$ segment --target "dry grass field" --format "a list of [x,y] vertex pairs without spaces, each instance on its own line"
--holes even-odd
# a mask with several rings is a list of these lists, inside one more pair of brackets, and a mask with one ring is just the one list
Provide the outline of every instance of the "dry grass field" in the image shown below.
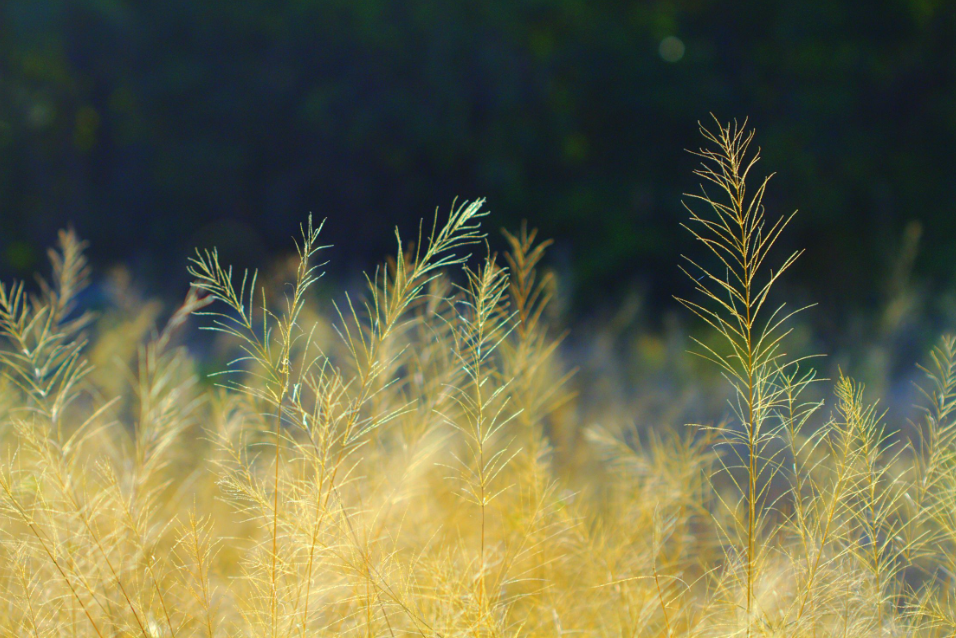
[[[556,279],[540,266],[549,244],[526,229],[508,235],[505,254],[488,253],[481,200],[462,204],[397,241],[398,251],[368,276],[365,296],[318,296],[314,285],[333,251],[322,245],[321,224],[304,222],[295,259],[263,276],[235,271],[201,247],[189,267],[194,283],[182,306],[157,327],[163,309],[115,282],[117,303],[93,317],[76,300],[90,277],[80,238],[66,231],[50,254],[53,274],[35,287],[16,282],[0,286],[0,636],[72,637],[511,636],[789,636],[952,636],[956,625],[956,339],[944,338],[926,358],[923,415],[909,427],[889,421],[852,378],[821,379],[814,371],[817,360],[788,348],[799,313],[774,295],[774,285],[798,259],[774,247],[790,217],[762,207],[765,187],[746,126],[716,124],[703,130],[699,193],[685,198],[696,251],[680,260],[690,279],[681,301],[704,330],[693,351],[722,376],[730,401],[705,424],[635,430],[626,406],[602,405],[599,417],[578,407],[590,391],[562,359],[562,334],[549,324]],[[186,324],[200,325],[208,356],[232,361],[207,384],[181,338]]]

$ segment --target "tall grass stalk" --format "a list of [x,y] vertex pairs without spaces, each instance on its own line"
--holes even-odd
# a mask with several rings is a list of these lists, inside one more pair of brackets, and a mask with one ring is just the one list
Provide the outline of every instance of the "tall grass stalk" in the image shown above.
[[[785,312],[785,305],[765,309],[772,286],[794,263],[802,251],[787,256],[775,270],[767,267],[766,258],[793,215],[768,220],[762,203],[770,176],[763,179],[752,193],[748,193],[747,179],[759,159],[759,152],[748,154],[754,133],[735,123],[718,127],[715,133],[701,126],[701,135],[715,146],[695,153],[703,162],[695,173],[718,191],[712,196],[704,186],[700,194],[689,195],[690,224],[685,226],[715,259],[715,266],[700,265],[695,258],[686,257],[684,270],[704,300],[700,302],[679,298],[680,302],[717,331],[723,338],[725,349],[716,349],[697,339],[697,354],[719,366],[735,390],[736,399],[732,406],[740,428],[728,423],[717,428],[744,469],[745,514],[736,521],[744,531],[742,558],[745,574],[746,635],[750,637],[758,611],[755,607],[754,588],[758,573],[758,546],[761,531],[766,482],[762,481],[767,448],[777,436],[776,429],[767,427],[784,398],[778,379],[792,364],[781,347],[790,330],[785,324],[796,312]],[[706,212],[696,213],[694,203],[700,204]]]

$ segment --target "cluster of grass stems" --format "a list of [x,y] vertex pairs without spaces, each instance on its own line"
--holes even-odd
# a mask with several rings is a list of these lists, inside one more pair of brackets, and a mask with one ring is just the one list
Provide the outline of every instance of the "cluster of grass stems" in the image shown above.
[[[0,286],[0,634],[12,636],[270,637],[313,636],[951,636],[956,630],[956,339],[945,337],[927,359],[924,412],[905,429],[889,423],[852,378],[818,379],[812,361],[786,352],[793,311],[771,299],[772,286],[799,256],[777,257],[773,247],[791,217],[767,215],[762,202],[767,180],[747,186],[757,158],[746,126],[716,124],[699,154],[702,191],[688,198],[689,230],[702,250],[683,264],[696,291],[679,301],[709,325],[695,352],[715,365],[731,389],[729,408],[707,425],[638,429],[609,405],[600,425],[581,415],[573,378],[560,359],[561,336],[549,324],[555,280],[539,266],[548,246],[525,228],[506,236],[507,253],[491,255],[481,228],[482,201],[458,205],[407,243],[397,235],[397,253],[368,277],[364,298],[314,299],[325,249],[311,220],[303,226],[294,261],[270,277],[234,273],[213,251],[198,251],[189,268],[194,282],[182,306],[159,328],[157,304],[131,300],[93,319],[76,302],[89,277],[81,240],[65,231],[50,254],[53,276],[32,293],[21,283]],[[178,336],[188,321],[209,329],[214,353],[236,353],[214,385],[200,382],[195,361]]]

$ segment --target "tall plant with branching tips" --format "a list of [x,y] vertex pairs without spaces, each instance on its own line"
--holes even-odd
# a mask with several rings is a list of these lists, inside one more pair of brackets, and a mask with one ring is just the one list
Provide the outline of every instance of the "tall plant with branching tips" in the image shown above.
[[[556,285],[553,273],[547,271],[539,272],[540,263],[552,241],[538,239],[538,230],[529,228],[524,221],[517,235],[503,229],[502,233],[510,249],[503,255],[509,271],[508,295],[513,308],[515,324],[514,339],[502,345],[509,346],[506,359],[518,386],[514,392],[520,411],[520,420],[527,426],[538,426],[542,416],[554,411],[574,396],[566,390],[567,383],[574,374],[574,370],[558,375],[553,375],[558,350],[565,335],[551,336],[545,313],[550,307]],[[533,446],[543,442],[533,442]]]
[[916,429],[915,439],[911,444],[914,451],[913,468],[916,476],[908,500],[910,510],[905,531],[906,540],[916,550],[912,560],[919,561],[924,554],[933,555],[935,546],[941,542],[946,542],[944,531],[934,524],[941,512],[951,505],[944,499],[940,499],[940,490],[949,474],[956,470],[956,336],[946,334],[931,352],[929,364],[922,368],[926,375],[926,381],[920,389],[926,400],[923,420]]
[[464,435],[468,453],[460,462],[464,479],[462,493],[466,500],[477,506],[479,514],[479,547],[477,573],[477,625],[482,624],[489,606],[486,578],[488,567],[488,531],[487,508],[498,494],[493,481],[508,464],[507,446],[493,446],[493,441],[515,414],[507,415],[509,379],[501,379],[493,355],[514,328],[513,316],[507,305],[508,274],[489,257],[479,271],[465,270],[468,281],[465,298],[459,301],[458,327],[454,334],[458,359],[465,374],[465,381],[453,396],[461,415],[460,419],[450,418],[449,422]]
[[86,244],[72,230],[59,232],[57,249],[51,249],[48,253],[53,272],[52,280],[39,279],[41,291],[39,295],[29,295],[22,281],[9,285],[0,284],[0,331],[9,347],[0,350],[0,360],[7,376],[24,394],[33,410],[49,420],[58,439],[63,437],[61,417],[70,402],[76,398],[78,385],[90,370],[81,353],[86,343],[80,332],[93,319],[89,312],[76,312],[76,297],[88,285],[90,270],[83,252]]
[[[470,256],[460,251],[481,241],[480,219],[487,214],[482,208],[484,199],[454,205],[445,223],[440,225],[437,209],[427,236],[421,226],[412,248],[405,246],[397,228],[395,232],[397,247],[395,258],[366,277],[368,296],[360,312],[352,298],[346,294],[345,308],[337,308],[339,322],[336,328],[347,353],[343,366],[338,366],[322,355],[307,365],[302,384],[311,391],[296,394],[294,420],[307,434],[309,441],[305,455],[314,466],[317,485],[308,543],[308,556],[299,628],[307,636],[309,617],[309,600],[312,587],[314,559],[320,529],[328,516],[329,504],[343,475],[351,471],[344,466],[372,433],[410,409],[407,401],[390,408],[371,405],[388,389],[398,389],[393,383],[408,346],[405,331],[422,319],[409,312],[425,297],[430,286],[437,282],[446,269],[463,264]],[[360,570],[368,588],[377,590],[375,595],[394,596],[373,566],[367,550],[358,551],[363,564]],[[405,606],[398,605],[416,626],[422,621]],[[345,525],[351,536],[354,531],[346,520]],[[313,396],[311,406],[304,397]]]
[[[101,595],[76,559],[64,551],[63,532],[78,518],[87,523],[97,512],[97,507],[78,486],[74,471],[79,469],[78,449],[95,426],[97,413],[81,423],[64,425],[64,414],[79,395],[80,384],[90,369],[82,353],[85,342],[80,332],[92,317],[87,313],[75,313],[75,298],[88,284],[89,270],[83,251],[85,244],[71,231],[60,231],[57,249],[48,251],[54,274],[50,281],[40,280],[41,294],[29,295],[23,282],[0,284],[0,333],[4,337],[0,350],[0,374],[17,389],[21,408],[14,413],[16,465],[9,459],[0,470],[0,512],[28,528],[41,557],[45,560],[71,595],[71,606],[78,605],[96,635],[103,636],[103,624],[94,607],[103,605],[108,589]],[[39,488],[32,490],[20,489],[26,480],[35,485],[53,485],[55,506],[50,505]],[[102,552],[101,537],[87,526],[91,539],[83,537],[81,542],[97,543]],[[121,582],[113,571],[114,581],[122,587]],[[138,611],[129,603],[134,617]]]
[[848,552],[860,563],[869,581],[870,599],[874,603],[877,635],[884,635],[892,621],[887,614],[887,609],[900,599],[902,584],[897,577],[908,547],[901,533],[903,525],[900,516],[903,495],[900,482],[894,481],[891,470],[904,450],[891,448],[896,433],[890,432],[883,420],[885,414],[878,411],[876,404],[868,404],[863,400],[863,386],[841,376],[835,391],[842,404],[847,425],[854,441],[856,466],[855,491],[851,499],[854,525]]
[[282,440],[282,411],[284,402],[290,391],[291,357],[293,346],[305,333],[297,321],[305,303],[305,293],[322,276],[312,258],[325,246],[317,244],[322,225],[315,229],[310,215],[307,226],[303,226],[301,241],[297,243],[299,261],[291,294],[287,295],[285,309],[278,314],[267,306],[265,290],[261,290],[262,300],[257,317],[255,297],[259,292],[256,287],[256,272],[250,277],[245,272],[238,289],[233,282],[232,267],[224,268],[219,264],[217,250],[198,252],[188,272],[194,277],[193,286],[227,305],[229,312],[207,311],[200,313],[214,317],[211,328],[239,339],[244,355],[233,361],[232,365],[248,362],[254,364],[264,383],[258,387],[236,382],[232,386],[267,403],[274,412],[275,466],[272,513],[270,585],[271,597],[270,617],[273,637],[277,636],[279,623],[278,560],[279,483]]
[[746,633],[751,636],[756,615],[754,590],[758,575],[761,529],[764,519],[769,474],[775,469],[768,461],[771,443],[777,438],[779,423],[776,413],[785,397],[779,375],[793,363],[781,347],[790,330],[786,322],[796,311],[787,311],[784,305],[768,306],[769,292],[782,274],[796,261],[802,251],[793,252],[775,268],[767,266],[768,255],[793,214],[769,220],[762,202],[770,176],[764,178],[754,190],[748,190],[748,178],[760,155],[749,151],[754,132],[746,129],[746,123],[721,125],[713,132],[702,126],[701,133],[712,146],[694,153],[703,160],[695,174],[717,190],[712,195],[704,184],[700,194],[687,194],[691,201],[684,203],[691,216],[685,228],[708,250],[712,265],[687,256],[681,269],[689,276],[702,300],[677,299],[721,335],[723,346],[712,346],[698,339],[695,353],[717,365],[732,386],[735,397],[730,404],[736,420],[716,427],[734,458],[724,467],[743,497],[743,512],[733,503],[728,504],[741,537],[739,560],[744,570]]
[[929,365],[923,367],[928,379],[922,388],[927,400],[925,419],[918,433],[917,453],[914,466],[916,476],[907,501],[910,505],[908,526],[912,528],[905,539],[917,548],[915,559],[930,586],[925,587],[911,605],[917,616],[941,635],[956,633],[956,597],[952,594],[956,562],[956,335],[946,335],[932,352]]

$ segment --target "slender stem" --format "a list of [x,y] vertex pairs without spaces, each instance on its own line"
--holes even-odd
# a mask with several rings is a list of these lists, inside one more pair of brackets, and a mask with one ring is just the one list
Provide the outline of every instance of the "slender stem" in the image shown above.
[[275,475],[272,530],[271,583],[272,602],[271,606],[272,618],[272,637],[276,638],[278,631],[278,597],[277,574],[277,530],[279,510],[280,449],[281,445],[281,408],[285,393],[284,388],[286,384],[285,383],[276,408],[275,431]]
[[194,525],[192,531],[194,550],[196,554],[199,582],[203,598],[203,605],[205,609],[207,634],[208,638],[213,638],[212,618],[211,617],[209,595],[206,578],[204,575],[204,567],[203,552],[199,543],[199,532]]
[[[752,304],[752,282],[754,273],[750,245],[750,235],[745,217],[743,195],[743,184],[739,177],[739,168],[735,158],[731,153],[735,195],[734,199],[741,231],[741,253],[743,273],[745,321],[744,330],[746,352],[747,396],[748,421],[747,425],[748,447],[748,515],[746,571],[747,586],[746,603],[747,626],[746,635],[750,638],[752,631],[755,549],[755,533],[757,509],[756,503],[757,491],[757,460],[758,428],[756,422],[755,395],[756,389],[754,355]],[[733,142],[728,140],[728,148]]]
[[659,580],[659,574],[655,568],[654,578],[663,615],[668,638],[672,635],[672,630],[670,624],[666,606]]
[[[478,605],[480,617],[483,617],[483,606],[486,585],[485,580],[485,556],[486,534],[485,489],[483,422],[483,411],[480,376],[480,351],[476,355],[475,374],[476,384],[475,388],[477,409],[476,424],[477,442],[478,446],[480,505],[480,548]],[[479,335],[479,349],[481,342],[481,336]]]

